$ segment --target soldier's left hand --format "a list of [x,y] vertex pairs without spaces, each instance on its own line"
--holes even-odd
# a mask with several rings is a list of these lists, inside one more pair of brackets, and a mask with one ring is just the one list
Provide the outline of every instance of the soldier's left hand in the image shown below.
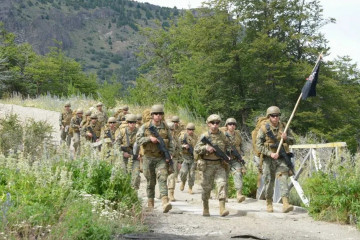
[[286,132],[283,132],[281,135],[281,136],[285,141],[287,139],[287,135]]

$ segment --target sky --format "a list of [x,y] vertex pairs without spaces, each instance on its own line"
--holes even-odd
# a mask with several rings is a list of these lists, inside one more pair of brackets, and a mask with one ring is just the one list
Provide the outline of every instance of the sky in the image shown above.
[[[336,23],[326,25],[320,31],[325,34],[325,38],[329,41],[330,55],[324,60],[331,60],[339,56],[349,55],[353,60],[353,62],[358,64],[358,68],[360,68],[360,46],[360,32],[359,28],[360,20],[360,0],[320,0],[324,10],[323,14],[326,19],[331,17],[336,19]],[[179,9],[186,9],[199,7],[204,0],[136,0],[140,2],[147,2],[156,5],[173,8],[175,6]]]

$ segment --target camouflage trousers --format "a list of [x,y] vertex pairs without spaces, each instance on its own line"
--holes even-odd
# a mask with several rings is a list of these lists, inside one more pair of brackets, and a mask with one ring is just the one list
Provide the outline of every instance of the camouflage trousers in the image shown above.
[[69,126],[67,126],[63,128],[62,127],[60,135],[61,139],[62,142],[66,142],[66,145],[69,146],[70,146],[71,141],[71,137],[72,137],[69,133]]
[[76,153],[78,152],[80,145],[80,132],[74,132],[73,135],[72,139],[73,143],[73,147],[74,147]]
[[157,157],[151,157],[144,155],[143,158],[143,171],[144,175],[147,180],[147,195],[148,199],[152,199],[155,198],[155,187],[157,180],[159,186],[160,198],[165,197],[163,196],[168,196],[167,182],[168,174],[167,164],[165,158]]
[[187,156],[183,158],[183,162],[181,166],[180,173],[180,177],[181,181],[185,183],[186,181],[187,180],[188,180],[188,184],[191,189],[194,185],[195,179],[195,174],[196,164],[191,156]]
[[138,160],[129,159],[127,160],[128,164],[128,168],[127,170],[131,175],[131,185],[134,189],[138,190],[140,186],[140,161]]
[[242,166],[239,162],[235,160],[231,160],[229,163],[229,169],[230,170],[226,171],[226,180],[227,178],[226,187],[226,193],[228,190],[228,185],[229,175],[232,174],[233,176],[234,182],[234,186],[237,191],[241,191],[242,189],[243,184],[242,175]]
[[226,173],[225,170],[220,161],[211,161],[199,160],[201,161],[205,161],[205,163],[203,167],[198,170],[202,170],[202,174],[201,185],[203,190],[202,193],[202,199],[203,201],[207,201],[210,197],[211,191],[215,181],[218,191],[218,196],[219,200],[224,200],[225,198]]
[[173,171],[168,177],[167,181],[168,185],[168,189],[175,189],[175,187],[179,172],[180,169],[179,164],[180,166],[180,162],[178,158],[173,158]]
[[265,182],[265,198],[267,199],[271,199],[273,198],[274,188],[275,176],[278,180],[280,185],[280,189],[281,197],[289,197],[288,180],[288,175],[289,169],[286,164],[284,159],[280,159],[274,160],[268,157],[265,157],[263,161],[263,171]]

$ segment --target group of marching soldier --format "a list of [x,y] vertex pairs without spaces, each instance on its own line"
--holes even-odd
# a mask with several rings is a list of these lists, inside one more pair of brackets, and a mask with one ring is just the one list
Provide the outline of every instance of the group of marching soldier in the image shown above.
[[[103,153],[103,157],[112,163],[116,161],[116,151],[120,157],[120,163],[125,172],[131,175],[131,184],[138,191],[140,184],[141,161],[142,171],[147,181],[146,191],[148,200],[147,205],[150,210],[154,208],[155,188],[156,183],[158,184],[163,212],[166,213],[172,209],[171,201],[175,201],[174,191],[179,174],[181,182],[179,190],[183,191],[187,181],[189,194],[193,194],[196,168],[199,172],[202,190],[203,216],[210,216],[209,205],[210,194],[215,182],[217,187],[220,211],[220,216],[226,216],[230,213],[225,207],[227,196],[229,175],[232,174],[237,194],[237,199],[239,203],[246,199],[242,192],[242,178],[246,171],[245,162],[241,156],[241,138],[240,131],[236,130],[237,122],[234,118],[228,118],[225,122],[224,127],[220,127],[221,121],[220,115],[214,114],[210,115],[206,121],[208,129],[198,138],[195,132],[195,124],[189,123],[185,126],[181,124],[179,117],[173,116],[170,121],[165,122],[164,115],[164,109],[162,105],[153,105],[147,114],[140,115],[130,114],[127,106],[121,107],[113,116],[108,118],[102,103],[98,103],[94,112],[88,111],[84,114],[82,109],[77,109],[74,114],[68,102],[60,115],[59,121],[62,141],[70,147],[71,137],[76,155],[80,150],[80,139],[83,138],[90,142]],[[289,146],[294,140],[290,130],[284,133],[284,123],[280,121],[281,110],[275,106],[267,108],[266,117],[259,128],[256,137],[256,144],[261,162],[259,170],[265,175],[265,194],[268,212],[273,212],[272,200],[275,177],[279,179],[283,204],[283,212],[293,211],[293,206],[288,203],[289,191],[287,185],[287,180],[291,170],[281,155],[277,153],[276,144],[281,138],[284,142],[284,146]]]

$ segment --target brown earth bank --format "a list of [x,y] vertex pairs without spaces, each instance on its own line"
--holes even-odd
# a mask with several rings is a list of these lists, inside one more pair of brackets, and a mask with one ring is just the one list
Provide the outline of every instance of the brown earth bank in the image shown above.
[[[119,239],[228,239],[232,238],[237,239],[282,239],[286,240],[290,239],[339,240],[355,240],[360,239],[360,232],[353,226],[317,221],[313,220],[308,214],[305,209],[298,207],[292,212],[285,214],[281,212],[282,204],[274,204],[274,213],[267,213],[265,201],[248,198],[242,203],[237,203],[234,199],[230,199],[226,206],[230,213],[228,217],[219,217],[219,210],[218,201],[215,199],[210,200],[210,217],[202,217],[201,187],[195,183],[193,190],[194,194],[191,195],[187,193],[187,185],[182,193],[179,189],[179,182],[175,191],[175,197],[177,201],[172,203],[173,207],[169,213],[163,214],[162,212],[160,199],[155,199],[155,209],[151,212],[145,212],[145,222],[149,227],[149,232],[138,234],[128,234],[116,237]],[[46,121],[55,127],[53,135],[55,143],[60,141],[58,123],[59,112],[45,110],[29,107],[25,107],[7,104],[0,104],[0,116],[1,118],[10,113],[18,114],[22,122],[31,117],[37,121]],[[139,197],[143,199],[145,209],[147,200],[146,195],[146,179],[142,176],[141,186],[138,193]]]

